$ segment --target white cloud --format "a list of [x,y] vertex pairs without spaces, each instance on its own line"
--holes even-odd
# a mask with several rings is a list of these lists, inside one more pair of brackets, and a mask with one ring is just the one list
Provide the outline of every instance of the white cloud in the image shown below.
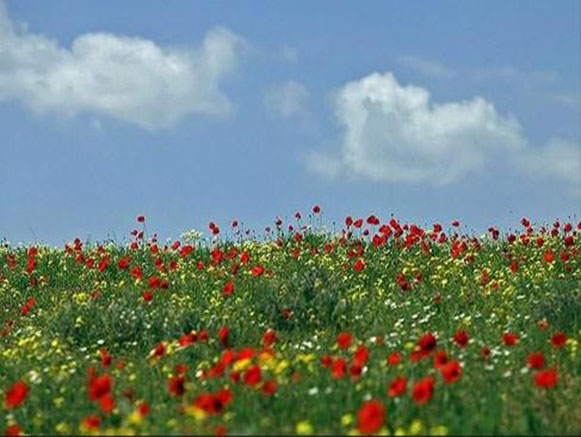
[[428,76],[440,78],[454,78],[457,74],[455,71],[439,62],[433,60],[429,60],[421,57],[408,55],[399,57],[397,61],[400,65]]
[[334,103],[337,120],[344,129],[344,136],[338,152],[328,157],[331,168],[324,172],[325,160],[320,154],[312,156],[310,166],[316,170],[330,174],[343,173],[347,175],[381,181],[428,182],[436,184],[450,183],[483,167],[486,162],[523,149],[526,145],[518,122],[513,118],[499,115],[492,104],[478,96],[471,100],[438,104],[430,102],[429,92],[420,86],[401,86],[391,72],[383,74],[374,73],[345,85],[336,93]]
[[8,16],[4,4],[0,1],[0,100],[18,100],[36,112],[54,112],[72,116],[86,112],[98,115],[106,115],[150,129],[168,128],[188,114],[216,115],[228,113],[231,109],[231,103],[220,87],[224,79],[236,69],[243,42],[241,38],[224,28],[216,28],[209,30],[199,48],[185,49],[161,46],[148,39],[103,33],[89,33],[78,36],[73,42],[70,49],[60,46],[57,41],[25,31],[16,31]]
[[531,151],[520,161],[522,170],[531,176],[537,177],[539,175],[551,177],[573,185],[578,189],[581,189],[581,146],[571,141],[560,138],[551,138],[546,145],[538,150]]
[[267,111],[270,115],[282,118],[289,118],[295,115],[303,113],[306,107],[309,95],[308,91],[305,85],[299,82],[293,81],[289,81],[284,84],[273,86],[265,91],[264,100],[264,104]]
[[280,51],[280,54],[281,58],[289,63],[293,64],[297,62],[299,56],[298,51],[296,48],[288,46],[283,46]]

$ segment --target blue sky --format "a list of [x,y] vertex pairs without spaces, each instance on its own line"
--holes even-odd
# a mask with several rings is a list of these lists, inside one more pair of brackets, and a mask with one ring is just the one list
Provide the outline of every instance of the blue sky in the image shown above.
[[339,2],[154,2],[50,1],[19,0],[0,3],[0,233],[14,243],[35,240],[57,245],[75,238],[125,238],[140,214],[146,214],[150,229],[174,238],[192,227],[206,232],[209,219],[224,227],[235,218],[260,231],[278,215],[291,219],[297,209],[306,214],[312,205],[321,204],[325,221],[341,221],[345,215],[391,215],[423,224],[458,219],[479,233],[490,225],[513,227],[524,214],[541,223],[581,215],[580,78],[580,5],[579,1],[405,2],[367,2],[361,6]]

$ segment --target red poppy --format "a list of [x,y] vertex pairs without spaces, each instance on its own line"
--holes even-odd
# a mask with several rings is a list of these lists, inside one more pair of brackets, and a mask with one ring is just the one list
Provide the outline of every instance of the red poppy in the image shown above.
[[452,360],[443,365],[440,369],[445,383],[451,383],[457,381],[461,377],[462,371],[461,367],[458,361]]
[[364,262],[362,259],[358,259],[355,263],[353,269],[355,270],[353,271],[359,272],[363,270],[365,266]]
[[430,353],[435,349],[437,345],[437,341],[435,337],[432,333],[425,333],[420,339],[418,343],[421,352],[424,356],[429,354]]
[[415,383],[412,393],[412,396],[415,402],[419,404],[423,404],[427,402],[431,399],[433,393],[434,385],[434,381],[433,377],[429,376]]
[[454,342],[461,347],[465,347],[468,343],[469,342],[469,338],[468,334],[466,330],[460,330],[458,331],[457,331],[453,338]]
[[507,332],[502,335],[502,339],[505,345],[508,346],[512,346],[516,345],[517,339],[516,335],[513,333]]
[[261,370],[259,366],[255,365],[254,365],[245,372],[244,377],[244,382],[246,385],[253,386],[257,385],[261,380]]
[[551,342],[553,346],[557,347],[561,347],[565,345],[567,340],[567,336],[565,333],[561,332],[556,332],[552,337]]
[[490,348],[489,348],[486,346],[482,346],[481,351],[481,357],[484,359],[490,358],[489,357],[491,353]]
[[214,434],[217,436],[222,436],[227,434],[227,427],[221,424],[215,427]]
[[222,326],[219,332],[219,338],[223,346],[227,346],[227,343],[229,334],[229,330],[228,326]]
[[341,332],[337,337],[337,343],[338,347],[342,349],[346,349],[351,345],[352,341],[352,336],[350,333],[346,332]]
[[113,409],[115,405],[115,401],[114,400],[109,393],[106,395],[100,398],[99,402],[101,410],[106,413],[110,413]]
[[267,330],[263,336],[262,341],[263,345],[268,346],[272,345],[276,340],[277,339],[276,332],[270,329],[268,330]]
[[90,383],[88,395],[90,400],[98,400],[107,395],[112,391],[113,381],[112,377],[108,373],[99,377],[90,377]]
[[393,352],[388,356],[387,360],[388,364],[392,365],[396,365],[400,363],[402,359],[402,355],[398,352]]
[[14,424],[9,426],[5,429],[5,435],[8,436],[17,436],[21,435],[22,432],[18,425]]
[[145,402],[141,402],[138,406],[138,413],[143,417],[147,416],[149,412],[149,405]]
[[372,434],[379,431],[383,424],[385,416],[385,411],[381,402],[377,400],[370,400],[363,404],[358,413],[358,429],[363,434]]
[[332,376],[335,379],[342,379],[344,376],[347,369],[346,363],[345,359],[341,358],[338,358],[333,361],[331,366]]
[[145,216],[138,216],[137,219],[137,221],[141,223],[145,222]]
[[252,270],[252,275],[255,277],[261,276],[264,272],[264,267],[261,265],[256,265]]
[[321,211],[321,209],[319,205],[315,205],[312,210],[313,210],[314,215],[315,214],[319,214]]
[[29,391],[28,385],[22,381],[18,381],[10,387],[6,393],[5,398],[5,406],[8,408],[16,408],[24,402]]
[[155,348],[153,352],[153,356],[156,358],[158,358],[162,357],[165,353],[165,346],[163,342],[160,342]]
[[527,366],[533,369],[541,369],[545,367],[545,360],[544,356],[542,352],[533,352],[528,355],[527,360]]
[[268,396],[269,396],[273,395],[276,391],[278,387],[278,386],[275,380],[269,380],[264,383],[262,387],[262,393]]
[[327,367],[332,364],[332,357],[328,355],[324,355],[321,359],[321,366],[323,367]]
[[542,371],[539,371],[534,374],[534,381],[536,386],[541,387],[547,387],[545,388],[553,387],[557,384],[558,380],[558,374],[557,369],[553,368]]
[[101,419],[98,415],[94,414],[94,415],[87,416],[83,419],[82,423],[83,427],[89,430],[95,430],[99,429],[101,423]]
[[544,257],[543,257],[546,262],[550,262],[554,261],[554,255],[552,251],[550,250],[549,250],[545,252]]
[[448,363],[448,356],[446,352],[442,350],[438,350],[434,355],[434,367],[437,369],[441,369],[444,365]]
[[168,389],[171,395],[176,396],[182,396],[185,392],[185,384],[186,380],[184,376],[180,375],[175,375],[169,379],[168,384]]
[[389,397],[395,397],[399,396],[405,392],[407,385],[407,379],[404,377],[398,376],[393,380],[389,386],[388,393]]
[[148,302],[152,301],[153,297],[153,295],[151,291],[149,290],[144,290],[142,294],[142,299],[143,297],[144,301]]
[[226,283],[223,288],[223,294],[226,295],[231,295],[234,291],[234,285],[233,281],[230,281]]
[[363,345],[362,345],[358,347],[354,353],[353,359],[354,363],[360,366],[363,366],[367,361],[369,357],[369,352],[367,347]]

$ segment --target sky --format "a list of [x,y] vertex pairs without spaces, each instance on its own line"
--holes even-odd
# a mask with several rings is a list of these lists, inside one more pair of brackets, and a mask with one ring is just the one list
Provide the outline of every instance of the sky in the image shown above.
[[225,229],[234,218],[259,232],[279,215],[289,224],[298,210],[306,217],[314,204],[321,205],[323,223],[342,222],[346,215],[390,217],[425,225],[459,219],[466,231],[480,233],[493,224],[505,230],[516,226],[523,215],[538,223],[581,218],[581,78],[580,1],[398,2],[287,2],[241,1],[234,2],[58,0],[0,0],[0,235],[14,244],[32,242],[60,245],[75,238],[95,240],[127,238],[138,215],[146,215],[149,232],[158,232],[161,238],[176,237],[193,227],[207,234],[210,219]]

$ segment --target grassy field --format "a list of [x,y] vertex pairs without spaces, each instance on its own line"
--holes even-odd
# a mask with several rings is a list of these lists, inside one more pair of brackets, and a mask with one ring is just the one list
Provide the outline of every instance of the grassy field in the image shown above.
[[234,223],[221,230],[212,223],[205,241],[191,231],[178,241],[160,242],[147,235],[145,218],[140,217],[130,242],[70,243],[65,248],[0,246],[0,392],[2,399],[0,431],[17,434],[161,434],[434,434],[581,434],[581,363],[578,345],[581,332],[581,224],[563,222],[542,226],[523,221],[512,234],[492,228],[483,236],[463,235],[464,224],[453,223],[422,228],[393,219],[351,218],[336,233],[324,232],[318,208],[306,217],[278,223],[259,240]]

